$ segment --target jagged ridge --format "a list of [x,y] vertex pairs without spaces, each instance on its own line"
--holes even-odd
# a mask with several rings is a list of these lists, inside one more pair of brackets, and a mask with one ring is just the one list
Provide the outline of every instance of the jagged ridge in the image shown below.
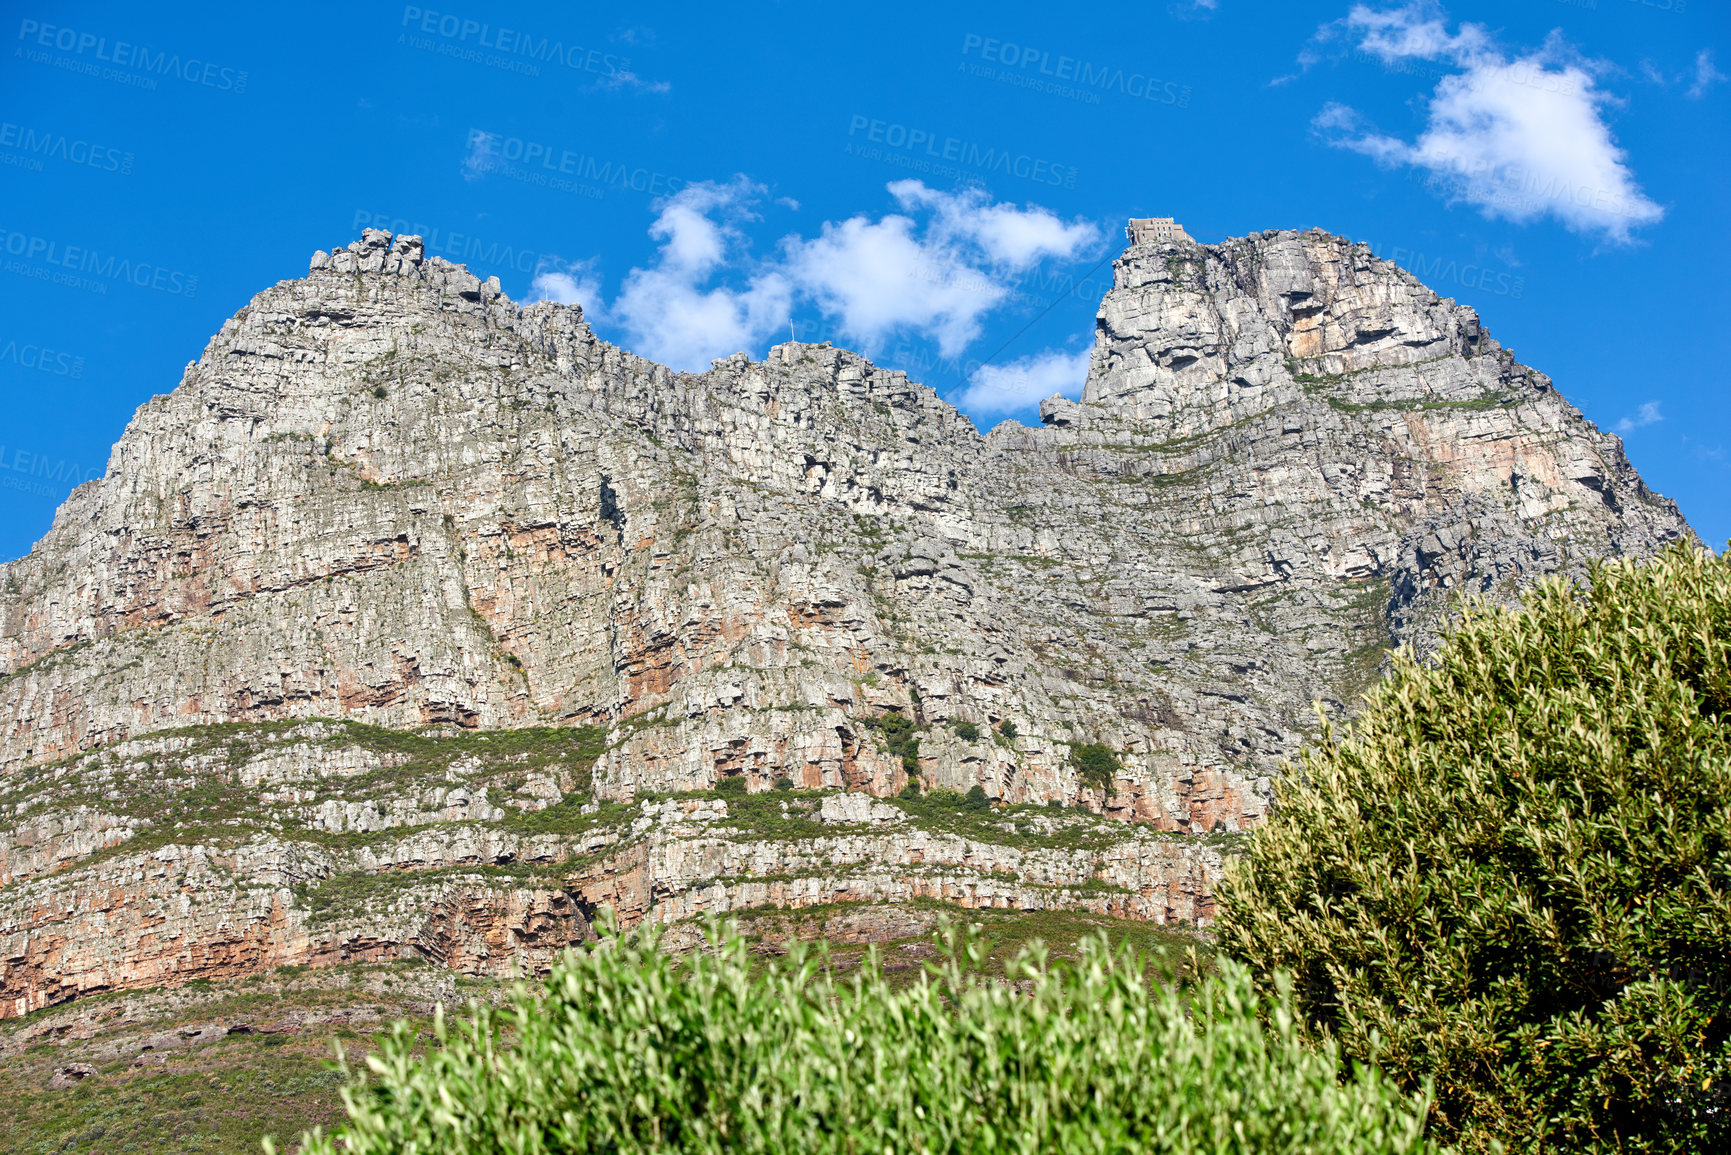
[[[1619,446],[1486,334],[1476,315],[1360,247],[1320,232],[1255,234],[1218,245],[1135,245],[1116,263],[1082,402],[1047,401],[1039,430],[1007,422],[984,437],[929,389],[830,345],[780,344],[760,363],[736,354],[702,374],[678,374],[595,339],[576,307],[516,304],[460,267],[423,257],[419,240],[374,232],[259,295],[218,333],[175,391],[141,406],[101,479],[75,490],[33,553],[4,567],[0,764],[12,778],[14,815],[72,805],[19,771],[48,762],[95,773],[79,754],[175,727],[341,716],[392,727],[597,726],[606,736],[584,795],[598,801],[713,788],[722,778],[894,796],[909,779],[1019,803],[1076,802],[1181,835],[1242,829],[1265,812],[1271,774],[1303,743],[1313,699],[1344,709],[1396,639],[1422,640],[1457,589],[1508,595],[1536,573],[1575,570],[1604,553],[1646,554],[1688,530],[1674,506],[1643,486]],[[15,885],[0,891],[16,961],[49,932]],[[1069,757],[1078,742],[1110,745],[1122,767],[1109,791],[1084,785]],[[1149,918],[1175,911],[1158,855],[1124,884]],[[871,720],[894,712],[920,734],[917,756],[887,742]],[[292,887],[272,884],[273,921],[306,918]],[[684,878],[652,856],[630,870]],[[841,884],[822,883],[798,901],[827,901]],[[724,886],[720,905],[765,900]],[[373,936],[395,951],[406,930]]]

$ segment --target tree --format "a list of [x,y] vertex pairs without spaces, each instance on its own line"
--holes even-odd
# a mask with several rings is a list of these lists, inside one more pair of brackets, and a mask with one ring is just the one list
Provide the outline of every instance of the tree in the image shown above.
[[1731,562],[1680,544],[1644,566],[1622,561],[1596,567],[1584,592],[1557,578],[1532,591],[1519,611],[1471,602],[1429,665],[1402,654],[1357,721],[1338,733],[1325,726],[1322,741],[1279,786],[1275,813],[1252,837],[1220,893],[1220,944],[1263,976],[1292,972],[1311,1027],[1355,1058],[1377,1061],[1410,1089],[1434,1079],[1438,1134],[1467,1148],[1665,1150],[1731,1149],[1731,986]]
[[1112,749],[1102,744],[1091,743],[1072,746],[1070,760],[1084,785],[1107,792],[1112,789],[1115,778],[1121,767],[1120,759]]

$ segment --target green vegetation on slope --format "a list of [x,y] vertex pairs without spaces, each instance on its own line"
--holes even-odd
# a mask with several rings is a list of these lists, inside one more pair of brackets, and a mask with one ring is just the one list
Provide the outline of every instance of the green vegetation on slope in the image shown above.
[[1472,604],[1430,666],[1400,656],[1356,723],[1305,757],[1301,772],[1284,777],[1274,818],[1255,832],[1221,895],[1220,946],[1264,975],[1295,974],[1303,1013],[1322,1037],[1415,1086],[1434,1079],[1438,1133],[1472,1150],[1706,1151],[1731,1149],[1731,627],[1731,561],[1679,545],[1643,567],[1621,561],[1597,568],[1585,593],[1555,579],[1532,592],[1519,612]]
[[[293,1137],[309,1127],[342,1122],[342,1077],[326,1069],[338,1041],[356,1062],[374,1048],[373,1024],[407,1017],[422,1047],[430,1043],[434,1001],[506,1001],[510,982],[454,973],[418,960],[312,968],[292,966],[241,979],[204,981],[162,991],[105,991],[0,1024],[0,1155],[179,1155],[258,1155],[261,1136]],[[1183,930],[1064,911],[965,910],[932,899],[900,904],[843,903],[794,909],[760,908],[740,913],[740,927],[761,972],[798,940],[819,946],[829,969],[840,980],[863,966],[868,950],[881,951],[886,981],[898,987],[917,981],[935,950],[930,931],[944,917],[985,931],[981,974],[1002,977],[1024,944],[1042,940],[1055,958],[1076,959],[1083,939],[1104,934],[1117,946],[1178,951],[1181,981],[1212,968],[1212,951]],[[140,1047],[154,1034],[213,1023],[253,1028],[206,1045],[151,1051],[135,1066]],[[69,1091],[46,1086],[57,1067],[86,1063],[95,1071]]]
[[0,1151],[28,1155],[150,1153],[257,1152],[260,1135],[340,1118],[340,1075],[329,1070],[327,1058],[302,1046],[283,1046],[283,1035],[226,1040],[200,1055],[180,1057],[165,1069],[107,1071],[99,1084],[95,1075],[69,1090],[10,1096],[0,1115],[5,1124]]
[[1116,774],[1122,769],[1118,756],[1111,748],[1099,743],[1073,745],[1070,752],[1070,761],[1083,785],[1109,792],[1112,788]]
[[911,776],[919,775],[919,761],[920,731],[913,720],[899,713],[889,712],[876,718],[866,719],[866,725],[882,733],[887,752],[901,759],[905,771]]
[[[430,1031],[432,1001],[453,996],[501,1001],[509,984],[451,973],[416,960],[315,969],[288,967],[243,979],[196,983],[173,990],[104,992],[0,1024],[0,1153],[7,1155],[182,1155],[256,1155],[265,1134],[287,1135],[342,1120],[341,1078],[329,1062],[338,1039],[353,1052],[370,1049],[371,1024],[408,1016],[417,1032]],[[216,1023],[236,1030],[225,1037],[193,1046],[180,1031]],[[69,1090],[48,1085],[55,1070],[80,1063],[92,1071]]]
[[[463,783],[512,789],[536,771],[559,769],[573,787],[562,802],[542,810],[511,810],[501,825],[522,833],[574,833],[619,819],[618,807],[585,815],[577,810],[588,798],[590,768],[605,749],[606,732],[598,727],[541,727],[479,732],[398,730],[347,720],[313,718],[284,722],[207,725],[146,734],[114,750],[78,754],[0,790],[0,807],[24,805],[21,817],[80,806],[141,821],[131,838],[79,860],[82,867],[119,854],[142,853],[171,843],[224,845],[243,841],[253,829],[339,848],[403,834],[404,828],[364,835],[323,831],[294,818],[286,807],[260,799],[270,785],[244,786],[240,770],[254,757],[310,746],[323,751],[357,751],[381,757],[382,767],[358,774],[321,776],[307,782],[316,802],[326,799],[389,801],[431,784],[446,784],[454,763],[466,761]],[[135,755],[125,751],[162,743],[168,752]]]
[[1049,967],[1037,950],[1012,965],[1015,983],[981,977],[982,943],[957,934],[925,981],[896,991],[873,960],[840,983],[801,947],[757,975],[744,941],[735,936],[675,965],[649,935],[613,938],[603,948],[568,957],[536,992],[522,991],[503,1014],[477,1005],[466,1022],[438,1025],[439,1046],[419,1055],[412,1027],[399,1026],[345,1097],[352,1118],[340,1141],[316,1134],[304,1155],[587,1151],[964,1152],[1420,1151],[1424,1101],[1397,1093],[1369,1067],[1342,1078],[1334,1050],[1304,1046],[1285,994],[1258,999],[1246,971],[1234,966],[1186,991],[1144,982],[1145,960],[1095,942],[1078,966]]

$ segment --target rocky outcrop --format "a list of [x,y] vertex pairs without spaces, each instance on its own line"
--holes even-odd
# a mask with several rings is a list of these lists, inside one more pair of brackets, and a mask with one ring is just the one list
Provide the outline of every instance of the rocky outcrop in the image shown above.
[[[464,968],[531,960],[583,936],[596,903],[665,918],[743,905],[920,896],[1071,905],[1137,917],[1205,921],[1212,858],[1160,837],[1241,831],[1266,813],[1272,778],[1307,739],[1313,701],[1345,711],[1397,641],[1424,646],[1458,591],[1508,597],[1539,573],[1580,572],[1596,556],[1646,554],[1689,531],[1672,504],[1646,490],[1620,448],[1484,331],[1477,316],[1367,250],[1321,232],[1256,234],[1216,246],[1136,244],[1118,260],[1081,402],[1048,401],[1040,429],[1007,422],[983,436],[928,388],[830,345],[779,344],[760,363],[736,354],[702,374],[678,374],[596,339],[575,306],[513,304],[497,285],[423,253],[418,239],[373,232],[257,296],[220,330],[174,391],[140,407],[101,478],[76,489],[30,556],[0,567],[0,834],[7,1000],[27,1008],[83,990],[308,958],[414,949]],[[479,769],[447,765],[439,782],[417,777],[414,746],[352,749],[316,735],[234,754],[208,747],[210,729],[342,718],[410,735],[584,730],[596,749],[499,794]],[[1026,810],[1051,802],[1136,821],[1112,853],[1079,854],[1052,833],[1041,853],[902,824],[879,811],[912,780]],[[150,806],[104,805],[128,766],[174,763],[181,782],[216,784],[231,825],[190,840]],[[799,840],[714,838],[714,811],[676,809],[725,785],[754,800],[779,783],[824,801]],[[347,875],[414,878],[395,907],[366,899],[339,931],[313,890]],[[526,830],[522,814],[583,805],[629,808],[632,819]],[[1082,781],[1069,753],[1079,743],[1110,746],[1121,768],[1108,788]],[[500,863],[559,866],[506,886]],[[54,786],[66,774],[107,782],[80,792]]]
[[[981,811],[933,800],[882,802],[864,794],[789,790],[606,803],[578,789],[595,757],[593,748],[556,731],[495,745],[485,734],[416,741],[350,724],[312,722],[268,727],[221,726],[125,742],[62,764],[28,793],[28,811],[72,816],[57,828],[41,817],[19,825],[26,832],[81,825],[86,836],[46,838],[56,852],[18,863],[0,894],[0,1019],[94,992],[238,977],[279,966],[420,958],[469,974],[502,976],[543,971],[561,950],[593,939],[592,914],[608,907],[625,927],[766,906],[789,908],[938,899],[969,907],[1063,909],[1190,926],[1207,925],[1222,861],[1220,844],[1117,822],[1080,810]],[[99,809],[74,801],[100,797]]]

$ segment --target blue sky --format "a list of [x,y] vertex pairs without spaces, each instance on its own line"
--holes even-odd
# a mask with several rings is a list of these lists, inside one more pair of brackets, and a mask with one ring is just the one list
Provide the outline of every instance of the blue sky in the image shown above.
[[221,322],[274,281],[303,275],[312,251],[349,243],[367,224],[426,233],[430,248],[499,278],[510,295],[581,301],[602,336],[688,369],[743,347],[755,356],[790,334],[859,347],[955,400],[981,427],[1032,415],[1038,396],[1078,389],[1095,311],[1127,216],[1173,215],[1204,243],[1261,229],[1321,227],[1363,241],[1479,311],[1492,332],[1602,426],[1622,431],[1636,467],[1717,547],[1731,538],[1727,293],[1728,16],[1708,0],[1516,0],[1443,6],[1223,0],[1124,7],[1013,4],[735,5],[321,4],[143,7],[19,1],[0,30],[0,447],[0,558],[26,553],[76,480],[97,475],[137,405],[172,388]]

